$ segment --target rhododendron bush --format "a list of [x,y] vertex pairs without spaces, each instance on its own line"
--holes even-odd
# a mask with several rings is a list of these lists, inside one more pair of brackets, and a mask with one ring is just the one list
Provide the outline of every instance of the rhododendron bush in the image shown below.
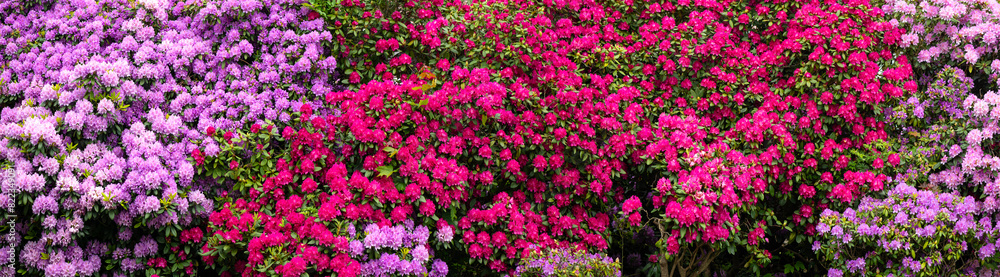
[[863,275],[868,272],[938,276],[951,274],[990,275],[996,270],[995,249],[1000,233],[996,228],[997,197],[995,145],[990,141],[998,121],[991,111],[1000,98],[991,90],[980,97],[972,93],[975,83],[961,69],[945,66],[927,86],[926,90],[911,96],[889,114],[899,147],[893,160],[900,162],[892,182],[899,183],[886,199],[865,198],[856,209],[848,209],[842,212],[826,211],[823,215],[823,225],[819,229],[824,238],[814,243],[814,249],[830,267],[829,274]]
[[[227,164],[221,160],[228,160],[232,165],[224,179],[236,181],[237,197],[225,196],[226,203],[209,217],[209,237],[200,248],[209,267],[225,274],[235,273],[245,276],[256,276],[268,273],[284,276],[299,276],[303,274],[335,274],[339,276],[383,276],[389,274],[412,276],[446,276],[449,267],[441,260],[431,260],[435,247],[450,243],[455,233],[448,227],[430,229],[426,226],[414,223],[410,214],[394,209],[391,215],[381,214],[383,195],[386,191],[377,180],[369,180],[358,172],[346,180],[347,169],[344,164],[337,161],[341,148],[337,146],[326,117],[313,115],[311,105],[302,105],[294,120],[280,132],[272,126],[252,125],[249,133],[237,132],[230,137],[215,138],[222,146],[222,153],[213,157],[196,152],[200,162],[206,164]],[[393,188],[394,201],[403,196]],[[283,147],[266,147],[262,145],[283,143]],[[359,220],[370,223],[355,225]],[[248,155],[246,149],[257,149]],[[241,165],[243,161],[255,166]]]
[[196,273],[203,265],[197,251],[204,239],[205,218],[215,209],[214,196],[226,186],[205,178],[198,164],[188,158],[192,150],[200,147],[208,156],[219,153],[218,144],[205,138],[265,120],[288,121],[289,109],[337,87],[330,70],[337,64],[332,57],[325,57],[322,42],[331,38],[321,19],[312,18],[294,1],[202,1],[83,1],[6,1],[0,4],[0,100],[3,106],[0,118],[0,159],[15,170],[15,182],[4,181],[0,205],[13,205],[17,218],[12,237],[5,232],[2,252],[17,257],[11,267],[3,266],[6,275],[87,276],[179,275]]
[[975,79],[980,94],[991,88],[996,84],[1000,62],[998,55],[997,41],[1000,31],[995,27],[1000,18],[1000,4],[990,1],[936,1],[890,0],[883,3],[882,7],[889,15],[893,24],[905,29],[906,33],[901,36],[900,46],[906,47],[904,51],[919,62],[913,65],[918,72],[930,75],[936,74],[942,65],[961,65],[961,68],[969,70],[968,74]]
[[889,192],[887,199],[864,198],[856,209],[848,208],[842,213],[829,210],[822,212],[822,221],[817,228],[825,239],[815,241],[813,249],[819,252],[822,260],[830,263],[829,276],[864,276],[873,273],[916,276],[948,276],[955,274],[974,276],[991,276],[996,265],[995,244],[998,231],[992,217],[986,215],[977,207],[983,204],[970,196],[961,197],[951,193],[937,193],[927,190],[919,190],[905,184],[900,184]]
[[525,258],[515,271],[514,276],[520,276],[524,277],[531,276],[621,276],[620,268],[616,267],[617,262],[613,262],[610,258],[599,254],[587,254],[581,251],[577,251],[570,249],[550,249],[544,251],[544,254],[534,254]]
[[908,97],[897,105],[887,107],[894,149],[890,161],[899,161],[900,165],[892,169],[893,181],[900,186],[885,199],[864,199],[859,207],[839,213],[829,212],[824,214],[823,240],[817,241],[814,248],[830,268],[829,275],[862,275],[868,272],[937,276],[950,274],[990,276],[996,273],[995,244],[1000,236],[996,229],[996,151],[992,138],[996,128],[995,113],[991,112],[998,98],[995,90],[996,70],[1000,64],[995,59],[995,3],[952,1],[891,1],[884,7],[892,13],[893,23],[907,28],[902,44],[907,52],[919,61],[915,66],[923,74],[920,93]]
[[[881,190],[887,177],[876,170],[884,164],[857,161],[854,150],[869,151],[864,145],[887,137],[879,105],[916,90],[907,57],[889,52],[905,32],[883,19],[885,15],[867,2],[693,2],[492,1],[483,3],[410,1],[388,6],[360,1],[313,1],[310,6],[329,21],[336,43],[332,50],[351,62],[343,65],[351,91],[332,93],[333,105],[344,111],[339,124],[346,137],[369,145],[351,149],[357,168],[388,175],[398,187],[420,182],[423,175],[445,187],[465,185],[468,189],[439,200],[456,200],[468,213],[468,225],[458,216],[458,232],[508,231],[531,222],[532,212],[550,223],[536,238],[524,237],[529,244],[561,237],[603,250],[604,244],[587,233],[599,234],[606,227],[587,218],[624,217],[626,222],[643,225],[651,216],[663,228],[662,259],[678,259],[679,245],[716,244],[709,249],[749,252],[750,261],[766,261],[790,239],[806,250],[817,221],[814,212],[852,202],[869,190]],[[517,242],[510,250],[494,249],[478,235],[469,234],[464,241],[472,258],[488,258],[493,269],[504,269],[503,258],[516,258]],[[434,174],[441,162],[428,162],[427,156],[444,163],[451,174]],[[565,233],[570,226],[581,234]],[[607,201],[624,205],[604,206]]]

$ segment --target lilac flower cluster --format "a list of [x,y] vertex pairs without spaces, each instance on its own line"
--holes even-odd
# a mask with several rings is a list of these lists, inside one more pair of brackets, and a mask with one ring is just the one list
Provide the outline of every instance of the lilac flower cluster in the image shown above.
[[963,197],[953,193],[938,193],[926,190],[920,190],[900,182],[896,187],[889,191],[886,199],[863,198],[857,209],[848,209],[842,212],[827,210],[822,213],[817,229],[821,239],[814,242],[813,248],[829,265],[829,275],[862,275],[869,272],[882,272],[899,276],[944,276],[952,273],[973,274],[980,269],[977,265],[964,263],[970,260],[977,260],[981,263],[995,264],[998,260],[994,253],[1000,228],[992,217],[979,208],[982,204],[970,196]]
[[[982,151],[969,152],[971,156],[965,153],[966,148],[977,149],[983,141],[988,139],[989,129],[981,128],[990,124],[988,101],[981,101],[974,95],[969,95],[975,83],[961,69],[946,66],[932,79],[925,80],[926,90],[911,95],[908,100],[887,111],[887,119],[892,122],[891,126],[899,136],[894,138],[899,144],[899,148],[894,150],[900,155],[901,167],[908,170],[898,172],[894,179],[912,184],[922,184],[923,188],[928,188],[941,186],[953,191],[965,182],[965,174],[974,175],[981,171],[972,167],[962,168],[963,159],[970,162],[970,167],[984,161],[981,157]],[[961,147],[969,142],[975,142],[969,147]],[[933,171],[936,167],[945,171]],[[991,99],[996,98],[989,93]]]
[[984,274],[997,262],[993,254],[1000,231],[994,219],[997,205],[995,198],[1000,189],[995,185],[1000,167],[1000,158],[991,152],[993,135],[996,131],[1000,109],[993,109],[1000,101],[1000,95],[989,91],[981,98],[972,93],[974,82],[963,70],[945,65],[935,76],[920,81],[926,89],[914,94],[886,112],[893,135],[889,138],[899,146],[888,159],[897,174],[889,181],[898,184],[883,200],[865,196],[857,207],[840,212],[825,210],[816,229],[820,237],[813,245],[813,250],[829,265],[829,276],[859,276],[871,272],[881,272],[895,276],[926,276]]
[[586,252],[570,249],[547,249],[544,251],[539,250],[537,246],[529,246],[530,252],[528,259],[523,259],[514,272],[514,276],[621,276],[621,266],[619,261],[610,258],[603,254],[597,253],[584,253]]
[[349,254],[360,263],[359,276],[448,276],[448,267],[443,261],[436,259],[431,262],[432,251],[430,245],[430,233],[428,227],[421,225],[415,226],[411,220],[407,220],[402,224],[383,227],[373,223],[365,226],[362,233],[352,234],[354,230],[353,225],[348,230],[349,235],[356,239],[349,242]]
[[[55,1],[14,0],[0,3],[0,92],[3,109],[0,113],[0,160],[12,161],[18,176],[14,187],[1,187],[5,191],[19,189],[17,202],[25,201],[19,224],[39,224],[43,234],[32,239],[15,239],[29,253],[45,253],[54,258],[42,259],[29,255],[20,255],[28,273],[61,276],[104,274],[111,276],[131,275],[148,267],[146,257],[159,257],[166,247],[122,233],[119,240],[103,241],[92,236],[96,230],[127,230],[138,226],[150,232],[165,232],[163,227],[184,228],[206,216],[214,208],[212,183],[195,178],[195,162],[189,159],[193,150],[203,147],[210,156],[218,152],[214,141],[206,136],[207,127],[228,130],[262,122],[288,120],[290,111],[306,103],[320,108],[322,95],[336,89],[335,60],[323,51],[322,42],[332,39],[322,19],[309,17],[303,1],[153,0],[77,0]],[[74,250],[99,244],[108,250],[87,254]],[[123,249],[136,250],[113,258],[110,253]],[[101,225],[106,219],[113,219],[113,226]],[[30,226],[17,226],[22,230],[37,229]]]
[[908,0],[889,0],[881,8],[895,18],[890,22],[909,31],[901,37],[901,46],[915,49],[918,61],[924,63],[958,60],[977,65],[995,74],[1000,72],[1000,60],[986,58],[994,57],[999,53],[998,42],[1000,38],[1000,4],[994,1],[975,1],[941,0],[924,1]]
[[[943,188],[954,192],[964,191],[972,187],[976,197],[983,200],[985,212],[993,212],[997,210],[997,202],[1000,195],[1000,178],[996,178],[1000,170],[1000,157],[993,139],[994,135],[1000,131],[1000,94],[992,91],[987,92],[980,97],[969,92],[972,88],[972,80],[964,75],[961,69],[946,67],[938,76],[937,80],[920,96],[932,98],[926,102],[934,107],[927,109],[937,115],[936,119],[923,121],[923,125],[908,125],[921,134],[912,143],[903,139],[902,144],[912,147],[904,156],[918,161],[911,164],[913,172],[896,178],[910,183],[917,181],[928,184],[928,188]],[[934,158],[923,161],[926,156]],[[929,170],[933,168],[941,169],[935,171]],[[925,176],[926,180],[919,178]]]

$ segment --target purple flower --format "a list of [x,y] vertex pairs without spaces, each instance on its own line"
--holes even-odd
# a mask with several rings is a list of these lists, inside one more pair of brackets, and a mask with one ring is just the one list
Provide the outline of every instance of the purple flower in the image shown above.
[[63,120],[65,125],[71,130],[81,130],[84,125],[84,120],[85,115],[76,111],[67,112]]
[[923,237],[929,237],[933,235],[936,231],[936,229],[934,225],[928,225],[921,228],[917,228],[915,232],[918,236]]
[[119,231],[118,235],[120,240],[130,240],[132,236],[132,232],[131,228],[123,228]]
[[985,259],[991,257],[992,257],[995,252],[995,244],[991,243],[987,243],[981,247],[980,248],[978,252],[979,256],[981,259]]
[[830,231],[830,227],[826,224],[824,223],[819,223],[816,228],[816,229],[819,233],[820,234],[824,234]]
[[160,199],[155,196],[137,196],[135,202],[133,206],[137,214],[147,214],[159,210],[161,207]]
[[59,205],[53,197],[47,196],[38,196],[35,200],[32,206],[32,211],[33,209],[34,214],[42,215],[48,212],[54,214],[59,212]]
[[555,266],[551,263],[545,263],[543,266],[542,271],[544,275],[549,276],[553,276],[555,273]]
[[975,223],[969,215],[963,217],[957,222],[956,223],[954,228],[956,233],[959,234],[963,234],[970,230],[971,228],[975,227]]
[[15,189],[15,191],[31,192],[35,192],[41,190],[45,185],[45,181],[44,177],[36,173],[30,174],[24,174],[20,172],[17,175],[17,180],[18,188]]
[[146,257],[150,256],[154,254],[158,251],[158,246],[156,241],[149,236],[144,236],[135,246],[135,250],[134,252],[136,257]]
[[122,260],[121,265],[122,270],[123,270],[127,272],[133,272],[141,270],[145,267],[143,264],[138,262],[134,259],[130,258],[126,258]]
[[453,232],[452,228],[449,226],[445,226],[442,228],[440,228],[437,232],[436,236],[439,241],[447,243],[450,242],[453,238],[454,233]]
[[843,229],[840,225],[836,225],[831,228],[830,232],[833,236],[838,237],[844,236],[843,235]]
[[51,263],[45,267],[45,276],[66,277],[71,277],[76,275],[76,268],[73,264],[64,262],[57,262]]
[[365,231],[364,231],[366,235],[364,239],[364,244],[365,248],[377,249],[383,245],[385,240],[384,236],[381,231],[377,224],[370,224],[365,227]]
[[851,260],[847,262],[847,268],[852,272],[864,272],[865,264],[865,259],[863,258],[856,258],[858,259]]
[[894,218],[893,222],[898,225],[904,225],[908,223],[909,217],[905,212],[900,212],[902,213],[897,213],[895,217]]
[[422,245],[418,245],[410,252],[412,256],[414,261],[417,261],[422,263],[427,261],[428,259],[429,261],[429,256],[427,248]]
[[42,226],[47,229],[53,229],[57,226],[58,222],[53,215],[49,215],[44,218],[44,219],[42,223]]
[[430,231],[426,226],[420,225],[413,229],[408,241],[413,244],[420,245],[427,243],[430,235]]
[[440,277],[447,276],[449,269],[446,263],[440,260],[435,260],[432,265],[432,269],[429,276],[436,277]]
[[348,236],[353,237],[356,235],[356,228],[354,224],[348,224],[346,229],[347,229]]
[[21,129],[23,135],[27,136],[32,144],[37,144],[43,142],[45,142],[56,145],[61,143],[61,139],[57,132],[53,123],[49,121],[44,121],[37,117],[30,117],[24,121],[23,126]]
[[115,105],[108,99],[102,99],[99,103],[97,109],[97,113],[100,114],[104,114],[109,113],[115,110]]

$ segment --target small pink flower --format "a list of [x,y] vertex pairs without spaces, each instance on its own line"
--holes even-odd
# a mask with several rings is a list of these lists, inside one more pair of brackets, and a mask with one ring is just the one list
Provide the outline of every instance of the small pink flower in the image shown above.
[[543,171],[547,166],[547,162],[544,156],[540,155],[536,155],[536,156],[533,160],[533,164],[537,171]]
[[311,105],[307,104],[302,104],[299,109],[299,110],[303,115],[305,117],[309,117],[312,115],[313,111]]
[[308,178],[303,181],[302,186],[302,188],[301,186],[302,191],[307,193],[315,191],[317,188],[317,184],[312,178]]
[[808,217],[812,215],[812,207],[808,205],[804,205],[800,208],[800,212],[804,217]]
[[888,162],[892,165],[895,166],[899,165],[900,161],[900,157],[898,154],[892,153],[894,154],[890,154],[888,158]]
[[513,173],[517,173],[520,172],[520,164],[515,160],[510,160],[507,164],[506,168],[509,172]]
[[353,72],[352,72],[349,77],[349,81],[352,83],[359,83],[360,81],[360,76],[357,71]]
[[440,70],[445,71],[449,70],[450,69],[450,65],[449,61],[445,59],[442,59],[438,61],[437,66]]
[[193,158],[199,166],[203,164],[204,162],[205,157],[203,153],[198,149],[194,149],[192,152],[192,156]]
[[420,205],[419,210],[422,215],[429,216],[433,215],[435,212],[435,205],[432,200],[428,200],[426,201]]
[[814,187],[807,185],[804,184],[799,186],[799,194],[805,198],[810,198],[814,196],[816,192]]
[[639,200],[636,196],[631,196],[630,198],[626,200],[623,204],[623,213],[628,214],[632,213],[632,211],[636,210],[640,208],[641,208],[641,203]]
[[492,149],[488,146],[490,145],[484,145],[479,149],[478,153],[481,157],[486,158],[488,159],[492,157]]
[[883,167],[884,166],[883,161],[881,158],[876,158],[873,162],[872,167],[873,165],[873,168],[879,169]]
[[628,220],[631,225],[635,226],[639,226],[641,223],[641,215],[638,213],[633,213],[629,216]]

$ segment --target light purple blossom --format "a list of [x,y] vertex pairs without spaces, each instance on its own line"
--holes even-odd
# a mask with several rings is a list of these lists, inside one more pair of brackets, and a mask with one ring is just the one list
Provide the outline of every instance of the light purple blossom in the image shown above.
[[447,265],[447,264],[440,260],[435,260],[433,263],[431,273],[430,271],[430,276],[434,277],[438,277],[447,276],[448,274],[449,269]]
[[849,271],[854,272],[864,272],[865,265],[866,263],[864,258],[856,258],[858,259],[851,260],[847,262],[847,267]]
[[157,242],[148,236],[144,236],[137,244],[136,243],[134,252],[136,257],[147,257],[152,255],[157,252],[158,248]]
[[55,214],[59,212],[59,205],[56,200],[52,197],[46,195],[44,196],[40,196],[36,198],[32,206],[32,210],[34,214],[43,215],[47,213],[51,213]]
[[422,245],[418,245],[410,252],[412,256],[414,261],[423,262],[427,261],[429,258],[429,256],[427,248]]
[[45,276],[62,277],[71,277],[76,275],[76,268],[74,264],[63,262],[57,262],[51,263],[45,267]]
[[436,236],[439,241],[447,243],[447,242],[451,242],[453,238],[453,231],[451,227],[449,226],[443,226],[445,227],[439,229],[436,233],[437,234]]

